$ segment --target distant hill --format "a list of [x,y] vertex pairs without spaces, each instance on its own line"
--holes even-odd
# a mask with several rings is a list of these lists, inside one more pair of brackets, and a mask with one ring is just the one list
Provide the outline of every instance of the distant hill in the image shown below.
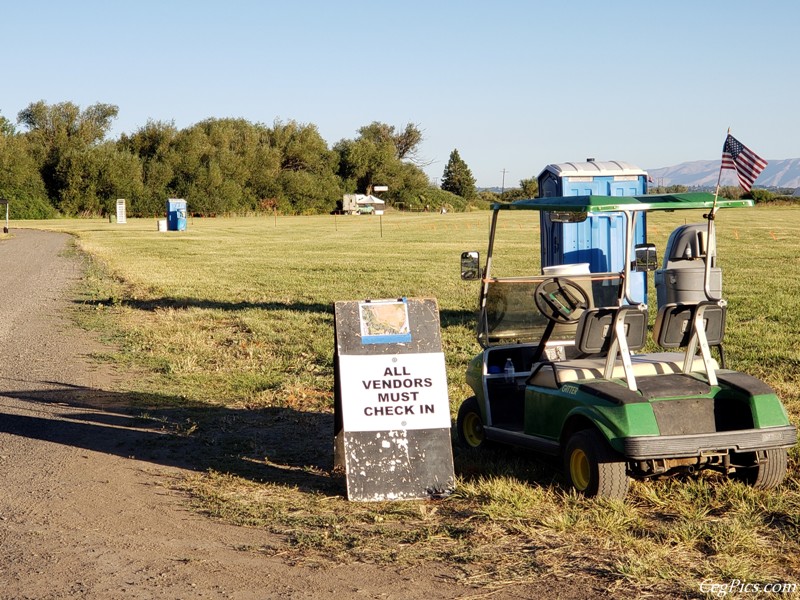
[[[685,162],[674,166],[646,169],[652,180],[649,187],[660,186],[682,185],[692,188],[712,188],[716,185],[720,167],[720,159]],[[768,188],[795,189],[800,188],[800,158],[792,159],[776,159],[768,160],[768,165],[755,182],[755,187]],[[738,186],[738,180],[734,171],[725,169],[722,173],[721,185]],[[478,190],[487,190],[500,194],[501,187],[485,187]],[[505,189],[510,189],[515,186],[511,185]]]
[[[712,187],[716,185],[720,167],[720,159],[714,160],[686,162],[669,167],[646,169],[653,181],[652,185],[662,186],[679,185],[684,185],[688,187]],[[800,188],[800,158],[793,159],[768,160],[768,164],[755,183],[755,187],[772,188]],[[738,180],[734,171],[725,169],[722,173],[721,185],[738,185]]]

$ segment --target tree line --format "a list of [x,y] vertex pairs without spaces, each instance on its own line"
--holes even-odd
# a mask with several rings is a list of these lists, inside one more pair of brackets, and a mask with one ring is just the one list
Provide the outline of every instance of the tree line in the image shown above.
[[[343,193],[371,193],[375,185],[389,186],[381,196],[390,206],[414,210],[447,208],[454,211],[488,207],[491,202],[537,197],[537,178],[521,179],[518,185],[498,193],[477,190],[471,171],[456,149],[451,152],[439,186],[430,183],[418,151],[423,138],[420,126],[411,123],[399,128],[376,121],[359,129],[354,139],[342,139],[330,148],[313,124],[276,121],[270,126],[241,119],[209,119],[180,130],[172,122],[150,121],[132,133],[113,140],[106,139],[119,108],[115,105],[98,103],[83,109],[71,102],[49,104],[39,100],[18,113],[16,124],[0,114],[0,198],[9,200],[12,219],[49,218],[56,216],[101,216],[113,212],[117,198],[126,198],[129,215],[147,217],[164,214],[166,198],[186,198],[192,213],[206,216],[279,211],[283,214],[315,214],[332,212],[340,208]],[[755,189],[744,195],[762,203],[785,198],[784,194]],[[650,193],[687,191],[683,185],[651,189]],[[741,190],[733,187],[720,190],[725,197],[739,197]]]
[[430,183],[418,153],[423,138],[420,126],[411,123],[399,128],[376,121],[359,129],[354,139],[342,139],[330,147],[313,124],[277,121],[270,126],[231,118],[211,118],[180,130],[172,122],[150,121],[133,132],[109,141],[108,134],[119,109],[115,105],[98,103],[83,109],[71,102],[49,104],[39,100],[18,113],[16,124],[0,114],[0,198],[9,199],[13,218],[48,218],[56,216],[100,216],[113,212],[117,198],[125,198],[130,216],[148,217],[163,214],[167,198],[186,198],[191,213],[207,216],[278,211],[283,214],[315,214],[335,211],[345,193],[371,193],[375,184],[388,186],[389,191],[380,195],[388,204],[413,209],[447,207],[453,211],[485,206],[497,196],[478,193],[470,170],[454,149],[439,187]]
[[[731,199],[752,199],[756,204],[779,203],[797,203],[798,198],[794,196],[794,189],[779,189],[771,190],[763,188],[753,188],[749,191],[745,191],[739,186],[720,186],[718,192],[720,197]],[[704,191],[713,192],[716,190],[711,187],[688,187],[684,185],[676,184],[677,185],[652,187],[648,189],[648,193],[653,194],[676,193],[682,193],[690,191]]]

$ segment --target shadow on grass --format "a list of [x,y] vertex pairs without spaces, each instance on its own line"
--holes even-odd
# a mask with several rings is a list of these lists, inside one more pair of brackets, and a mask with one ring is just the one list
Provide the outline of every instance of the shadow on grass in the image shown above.
[[[169,309],[180,310],[191,308],[226,311],[237,311],[252,310],[309,312],[334,315],[334,304],[291,302],[228,302],[194,298],[181,298],[163,297],[145,300],[108,298],[103,300],[82,301],[81,304],[97,305],[120,305],[143,311],[150,312],[161,309]],[[442,328],[465,325],[471,328],[475,328],[476,316],[475,311],[467,310],[440,310],[440,322]]]
[[343,494],[343,481],[331,476],[333,464],[333,415],[301,412],[285,408],[250,410],[191,405],[177,398],[163,396],[124,394],[54,382],[39,382],[46,390],[16,389],[7,379],[0,395],[23,403],[14,407],[0,406],[0,432],[163,465],[202,472],[210,469],[261,482],[273,482],[307,491]]
[[145,300],[112,298],[82,302],[80,304],[99,305],[120,305],[147,312],[151,312],[161,309],[170,309],[181,310],[191,308],[226,311],[240,311],[256,309],[260,310],[277,311],[282,310],[304,312],[310,312],[333,315],[333,305],[317,303],[263,302],[229,302],[195,298],[183,298],[163,297]]
[[[344,477],[333,474],[333,414],[303,412],[287,408],[237,409],[192,404],[176,397],[121,393],[55,382],[37,382],[43,389],[14,389],[13,381],[6,378],[0,395],[18,401],[13,407],[0,406],[0,432],[162,465],[200,472],[212,470],[237,476],[257,482],[269,482],[309,492],[345,495]],[[466,480],[484,477],[507,476],[547,487],[560,479],[557,466],[523,450],[494,447],[479,451],[461,449],[456,443],[454,450],[455,471]]]
[[568,491],[562,472],[560,462],[557,458],[545,456],[523,448],[491,444],[487,448],[467,449],[454,442],[454,465],[456,473],[466,482],[475,481],[487,478],[502,477],[546,488],[555,487],[565,492]]

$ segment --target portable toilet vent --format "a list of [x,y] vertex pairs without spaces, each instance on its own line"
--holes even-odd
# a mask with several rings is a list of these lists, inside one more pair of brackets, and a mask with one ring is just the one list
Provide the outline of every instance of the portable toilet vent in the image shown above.
[[[585,221],[578,223],[553,222],[549,213],[543,211],[540,216],[541,232],[541,264],[543,268],[563,264],[588,263],[592,273],[616,272],[624,269],[625,251],[626,220],[624,213],[590,213]],[[618,161],[597,161],[588,158],[587,162],[550,164],[538,175],[539,197],[600,195],[605,196],[628,196],[643,195],[647,193],[647,172],[629,163]],[[630,290],[634,301],[647,302],[647,282],[646,273],[632,273]],[[645,212],[638,215],[631,245],[646,243],[646,229]]]
[[[659,308],[668,303],[691,304],[707,300],[704,288],[705,268],[708,250],[708,225],[701,223],[683,225],[677,228],[671,233],[665,250],[662,269],[655,271],[654,280]],[[715,298],[721,298],[722,278],[721,269],[716,266],[713,255],[710,272],[709,291]]]

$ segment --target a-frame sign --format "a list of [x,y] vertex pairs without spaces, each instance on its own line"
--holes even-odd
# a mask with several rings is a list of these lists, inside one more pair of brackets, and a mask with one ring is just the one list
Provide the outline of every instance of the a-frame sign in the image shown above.
[[335,302],[335,461],[346,473],[348,499],[364,501],[429,498],[448,494],[454,487],[454,477],[450,427],[450,415],[444,356],[442,350],[438,307],[435,299],[402,299]]

